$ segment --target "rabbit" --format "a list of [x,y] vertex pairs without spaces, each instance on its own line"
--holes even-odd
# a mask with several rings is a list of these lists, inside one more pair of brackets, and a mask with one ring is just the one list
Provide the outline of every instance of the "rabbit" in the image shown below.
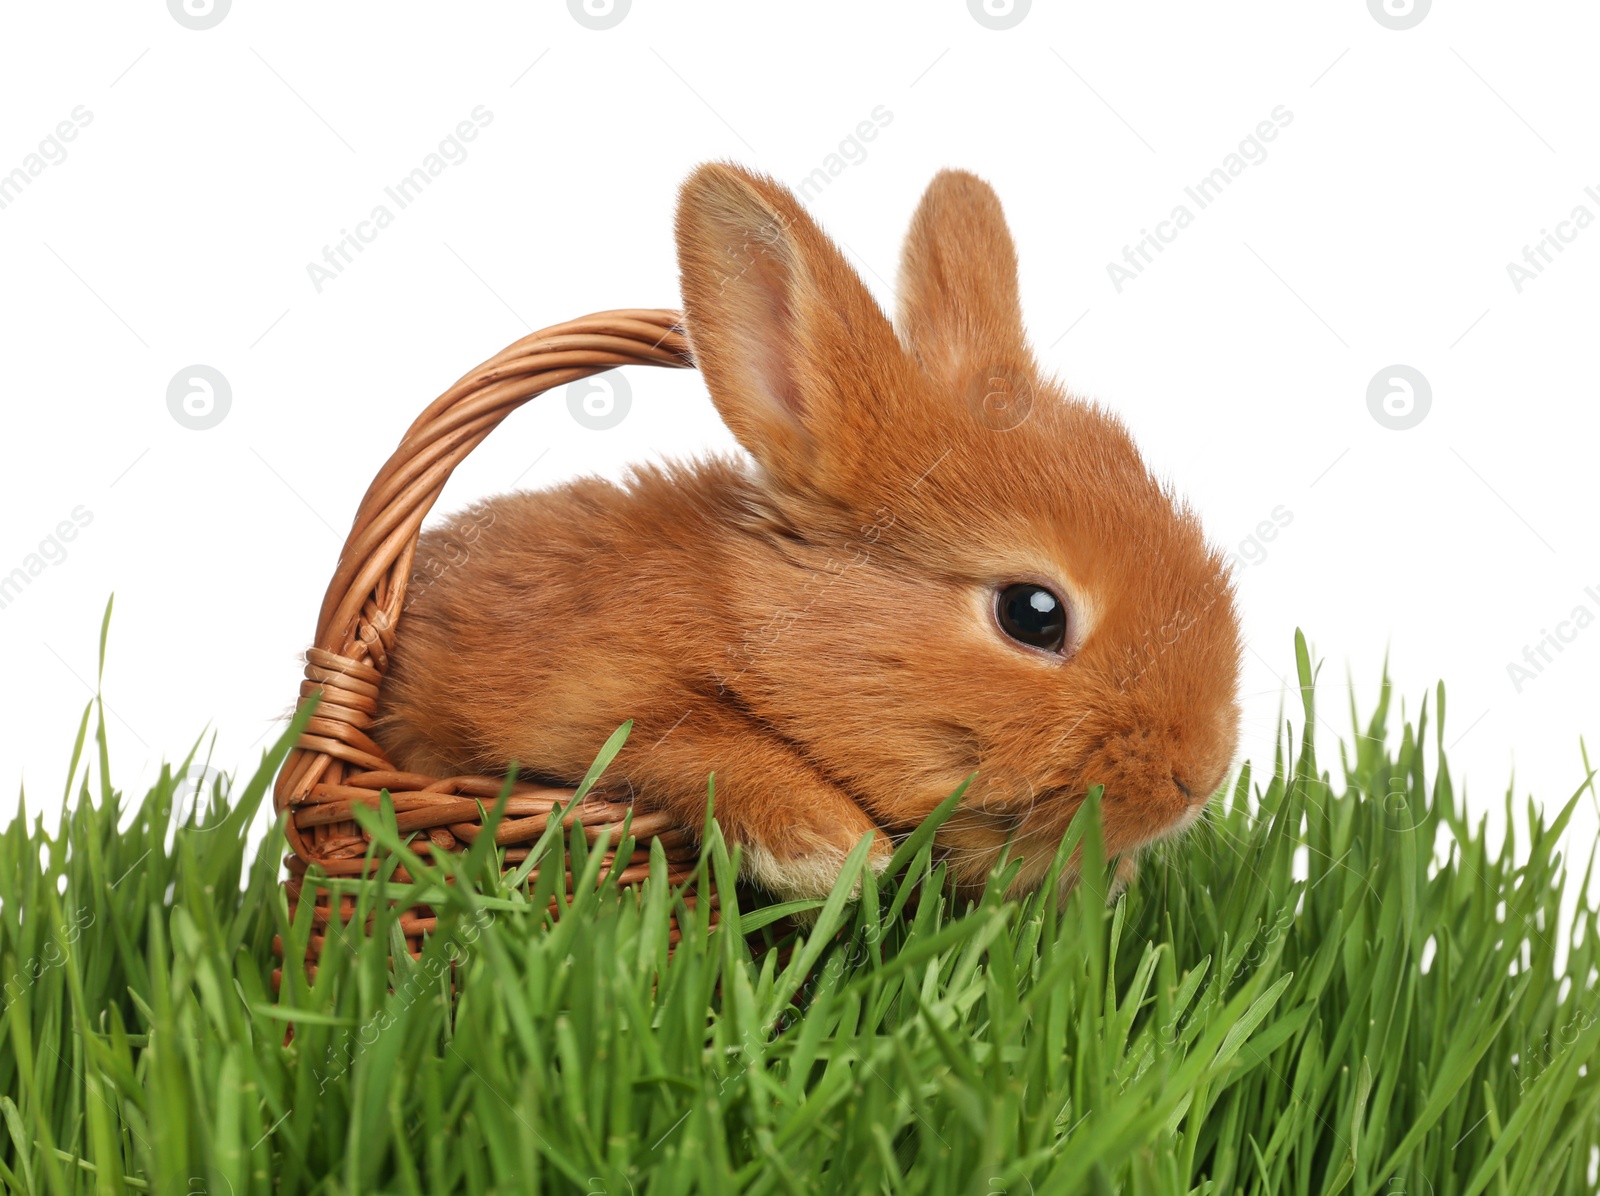
[[851,848],[871,832],[869,866],[881,871],[901,838],[974,773],[963,800],[934,840],[958,889],[979,891],[1006,846],[1024,861],[1014,891],[1036,889],[1089,785],[1104,784],[1104,848],[1120,860],[1193,824],[1228,772],[1237,746],[1241,641],[1232,578],[1192,512],[1150,474],[1123,423],[1042,374],[1023,336],[1014,246],[994,191],[970,172],[942,171],[926,189],[904,245],[894,326],[839,251],[784,185],[731,164],[706,163],[681,185],[675,227],[688,340],[715,407],[751,460],[720,457],[636,468],[620,485],[594,478],[485,500],[422,536],[416,561],[452,561],[412,595],[399,623],[374,735],[400,768],[438,775],[502,773],[513,760],[522,774],[573,785],[624,718],[635,726],[606,776],[695,831],[702,825],[710,773],[721,831],[741,848],[741,876],[788,900],[828,895]]

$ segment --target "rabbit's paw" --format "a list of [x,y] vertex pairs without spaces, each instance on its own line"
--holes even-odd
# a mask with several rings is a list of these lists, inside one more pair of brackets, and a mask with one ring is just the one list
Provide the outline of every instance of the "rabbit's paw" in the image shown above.
[[[839,882],[846,860],[856,844],[841,837],[824,839],[808,836],[793,838],[783,844],[747,843],[742,850],[747,878],[787,900],[826,898]],[[893,845],[881,831],[875,831],[866,864],[877,875],[882,875],[892,858]],[[850,899],[858,899],[862,890],[859,876],[851,888]]]

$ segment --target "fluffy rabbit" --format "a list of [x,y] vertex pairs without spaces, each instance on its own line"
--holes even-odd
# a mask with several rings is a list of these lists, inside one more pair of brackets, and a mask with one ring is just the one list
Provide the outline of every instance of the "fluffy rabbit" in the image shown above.
[[1237,742],[1240,640],[1231,581],[1192,513],[1150,475],[1122,423],[1041,375],[1023,336],[1013,245],[994,192],[970,173],[941,172],[924,195],[904,247],[894,328],[851,267],[784,186],[727,164],[706,164],[683,184],[675,226],[689,341],[717,409],[750,457],[636,469],[622,485],[594,479],[484,501],[423,536],[417,558],[453,564],[414,592],[400,625],[375,735],[399,767],[439,775],[501,772],[514,760],[523,774],[574,784],[608,734],[627,717],[636,725],[607,777],[698,829],[714,771],[717,817],[752,879],[786,898],[825,894],[860,836],[874,830],[873,864],[974,770],[978,777],[938,840],[960,886],[979,887],[1008,839],[1026,861],[1016,887],[1037,886],[1089,784],[1105,784],[1106,850],[1122,856],[1193,823],[1228,770]]

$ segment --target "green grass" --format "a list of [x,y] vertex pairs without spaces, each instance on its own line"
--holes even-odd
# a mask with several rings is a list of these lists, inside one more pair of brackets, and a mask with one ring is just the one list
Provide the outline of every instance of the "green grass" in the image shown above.
[[[387,892],[434,904],[441,922],[420,963],[389,970],[395,926],[378,902],[379,936],[333,940],[312,986],[291,965],[281,1004],[270,988],[274,934],[300,959],[308,923],[291,930],[280,886],[281,834],[253,853],[248,840],[287,738],[249,779],[168,838],[171,774],[131,810],[111,784],[100,708],[85,710],[72,765],[78,797],[53,833],[20,817],[0,838],[0,954],[6,1015],[0,1050],[0,1182],[26,1192],[789,1192],[1438,1194],[1584,1192],[1600,1148],[1600,1022],[1595,1018],[1596,911],[1582,900],[1564,923],[1559,904],[1570,879],[1555,846],[1587,784],[1548,821],[1530,809],[1531,838],[1490,851],[1442,762],[1425,776],[1421,743],[1443,743],[1443,689],[1414,725],[1395,726],[1388,685],[1329,775],[1314,752],[1311,667],[1296,639],[1303,712],[1266,773],[1246,769],[1209,824],[1147,859],[1136,887],[1107,905],[1092,804],[1062,847],[1083,846],[1086,879],[1069,903],[1003,901],[1004,868],[981,903],[958,910],[942,897],[927,826],[899,850],[894,870],[853,907],[838,892],[789,952],[752,949],[744,937],[772,913],[740,907],[725,884],[722,930],[706,932],[706,903],[680,908],[685,938],[668,959],[668,916],[681,895],[657,880],[623,891],[599,877],[599,855],[553,829],[540,845],[542,878],[531,894],[501,882],[493,855],[476,849],[445,873],[408,858],[417,886]],[[564,852],[578,880],[571,910],[553,925],[545,913]],[[705,869],[726,881],[733,868],[714,833]],[[370,820],[379,838],[401,848],[381,811]]]

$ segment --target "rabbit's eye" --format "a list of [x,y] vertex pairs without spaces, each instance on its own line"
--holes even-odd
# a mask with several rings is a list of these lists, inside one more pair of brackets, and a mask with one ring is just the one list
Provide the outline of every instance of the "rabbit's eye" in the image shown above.
[[1049,651],[1059,652],[1064,646],[1067,629],[1067,608],[1058,596],[1045,587],[1032,583],[1017,583],[1002,588],[998,593],[997,616],[1001,628],[1008,636],[1021,643]]

